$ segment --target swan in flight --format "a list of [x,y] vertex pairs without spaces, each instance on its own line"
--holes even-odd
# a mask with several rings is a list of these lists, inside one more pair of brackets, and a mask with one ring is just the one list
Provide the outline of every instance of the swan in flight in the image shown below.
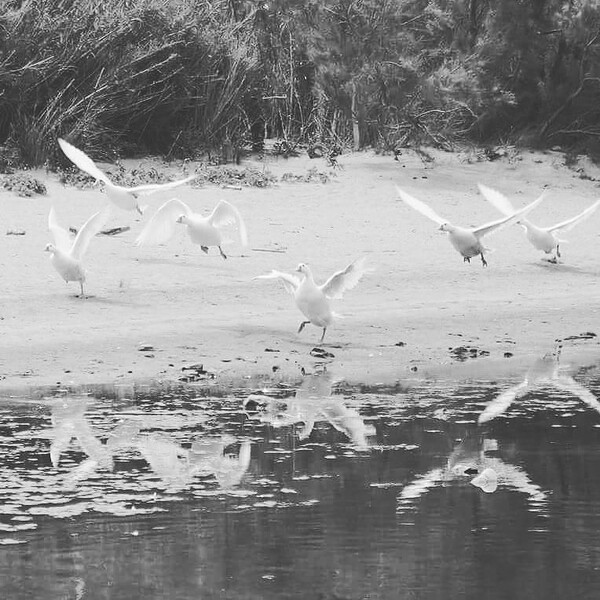
[[199,245],[206,254],[210,246],[217,246],[223,259],[227,258],[222,249],[223,238],[220,228],[232,224],[237,225],[240,241],[243,246],[247,246],[247,234],[244,222],[238,210],[232,204],[222,199],[213,210],[209,216],[205,217],[195,213],[183,202],[176,197],[164,203],[153,216],[137,238],[136,243],[139,246],[147,244],[158,244],[165,243],[174,235],[177,223],[186,224],[187,231],[192,242]]
[[463,256],[465,262],[470,262],[470,258],[480,255],[483,266],[487,266],[487,262],[484,256],[484,251],[490,251],[482,244],[482,237],[515,222],[530,211],[542,201],[543,195],[527,206],[502,218],[477,227],[467,228],[454,225],[436,213],[431,207],[400,189],[396,186],[397,192],[403,202],[438,224],[440,230],[448,233],[450,241],[455,249]]
[[507,389],[490,402],[478,418],[478,423],[483,424],[505,413],[514,401],[524,396],[531,391],[543,388],[554,388],[577,397],[585,404],[600,413],[600,403],[593,393],[591,392],[569,375],[563,375],[559,372],[561,347],[554,352],[548,353],[534,362],[522,382]]
[[137,199],[138,195],[146,195],[165,190],[169,190],[189,182],[195,178],[195,175],[176,181],[160,184],[148,184],[132,187],[125,187],[112,183],[108,177],[95,163],[87,154],[60,138],[59,137],[58,142],[65,155],[80,169],[87,173],[98,181],[102,181],[105,185],[106,193],[110,201],[123,210],[137,210],[140,215],[143,214],[145,207],[139,205]]
[[282,281],[286,290],[294,296],[295,304],[307,319],[301,322],[298,330],[299,334],[306,325],[311,323],[322,328],[322,335],[319,342],[323,342],[326,331],[336,315],[330,307],[330,299],[341,298],[346,290],[351,289],[356,286],[366,271],[364,258],[360,258],[350,264],[346,268],[335,273],[324,283],[319,286],[315,283],[311,269],[305,263],[300,263],[296,269],[298,276],[274,270],[267,274],[255,277],[255,279],[278,279]]
[[[536,249],[548,254],[555,252],[555,256],[550,259],[550,262],[556,263],[561,256],[559,247],[561,242],[562,243],[567,241],[559,239],[555,234],[562,230],[568,231],[593,214],[600,205],[600,200],[599,200],[575,216],[548,227],[540,227],[535,225],[525,218],[520,219],[518,223],[522,226],[526,233],[527,238]],[[479,183],[479,189],[486,199],[496,208],[505,215],[513,214],[515,212],[512,203],[502,194]]]
[[51,208],[48,219],[48,226],[55,240],[54,244],[47,244],[45,250],[51,254],[51,262],[58,273],[67,283],[71,281],[78,281],[81,289],[81,298],[85,297],[83,285],[86,279],[85,270],[82,264],[82,260],[92,238],[101,230],[109,216],[110,209],[108,205],[104,210],[96,213],[87,220],[78,232],[73,242],[68,231],[58,224],[55,213],[54,208]]

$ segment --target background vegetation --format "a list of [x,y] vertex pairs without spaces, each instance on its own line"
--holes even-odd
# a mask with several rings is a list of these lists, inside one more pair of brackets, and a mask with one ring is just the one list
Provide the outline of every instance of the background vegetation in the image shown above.
[[529,145],[561,145],[594,152],[600,136],[600,3],[593,0],[106,0],[4,0],[0,5],[0,145],[13,161],[33,165],[62,161],[55,143],[61,135],[101,159],[119,154],[158,153],[171,157],[189,157],[207,153],[231,161],[249,144],[258,149],[265,133],[280,140],[280,149],[287,152],[301,142],[394,150],[402,146],[427,144],[450,149],[458,142],[519,142]]

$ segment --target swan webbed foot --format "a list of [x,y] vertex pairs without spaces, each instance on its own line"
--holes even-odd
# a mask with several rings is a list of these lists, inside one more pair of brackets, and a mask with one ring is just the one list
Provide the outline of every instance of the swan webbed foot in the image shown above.
[[307,324],[310,324],[310,321],[305,321],[301,322],[299,327],[298,329],[298,333],[301,333],[304,328]]

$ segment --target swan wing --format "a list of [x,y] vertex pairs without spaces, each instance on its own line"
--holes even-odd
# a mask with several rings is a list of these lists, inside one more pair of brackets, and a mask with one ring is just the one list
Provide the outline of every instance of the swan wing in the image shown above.
[[275,270],[272,270],[270,273],[254,277],[254,279],[277,279],[281,280],[287,292],[294,294],[298,288],[300,284],[300,279],[293,275]]
[[136,240],[136,245],[140,246],[148,244],[160,244],[165,243],[174,235],[177,224],[177,220],[181,215],[191,216],[192,212],[190,208],[183,202],[177,198],[173,198],[164,203],[155,213],[145,226]]
[[478,238],[498,230],[501,228],[518,221],[520,218],[525,216],[539,204],[543,199],[546,193],[542,193],[537,199],[523,208],[516,211],[509,215],[497,220],[485,224],[471,230]]
[[365,266],[365,258],[361,257],[353,262],[344,269],[333,274],[324,284],[320,286],[321,291],[329,298],[341,298],[346,290],[351,289],[356,286],[366,271]]
[[58,143],[64,153],[77,167],[96,179],[102,181],[106,184],[112,185],[110,181],[105,173],[99,169],[92,159],[85,153],[59,137]]
[[68,231],[58,224],[53,206],[50,210],[48,220],[48,227],[54,238],[56,247],[62,252],[67,253],[71,250],[72,244],[72,240]]
[[443,225],[449,221],[441,217],[428,205],[407,193],[402,190],[397,186],[396,187],[397,193],[402,201],[439,225]]
[[498,210],[506,216],[510,216],[514,214],[516,210],[511,202],[505,195],[498,191],[481,184],[477,184],[479,189],[484,198]]
[[142,195],[148,195],[156,192],[173,189],[189,182],[195,179],[197,175],[192,175],[185,178],[175,181],[157,184],[147,184],[131,187],[126,187],[116,186],[129,192],[130,193],[139,193]]
[[208,219],[209,223],[218,228],[219,227],[231,224],[235,224],[238,230],[242,245],[246,246],[248,242],[247,237],[247,232],[245,224],[240,213],[237,208],[225,200],[221,200],[213,210]]
[[89,218],[80,229],[73,243],[71,254],[76,260],[80,260],[84,255],[92,238],[98,234],[108,219],[110,212],[109,206],[106,206],[103,210],[96,213]]
[[600,204],[600,200],[595,203],[587,208],[577,215],[571,218],[566,220],[547,228],[547,231],[554,231],[561,230],[568,231],[574,227],[579,223],[587,218],[593,214],[597,209]]

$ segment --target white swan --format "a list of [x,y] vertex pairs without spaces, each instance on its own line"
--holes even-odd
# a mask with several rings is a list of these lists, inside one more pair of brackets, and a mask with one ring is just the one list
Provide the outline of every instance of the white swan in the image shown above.
[[405,192],[396,186],[397,192],[403,202],[438,224],[439,229],[448,233],[450,241],[455,249],[463,256],[465,262],[470,262],[470,258],[480,255],[483,266],[488,266],[484,256],[484,251],[490,251],[482,243],[482,237],[499,229],[515,222],[530,211],[542,201],[543,195],[527,206],[503,218],[490,222],[478,227],[470,228],[455,226],[440,216],[429,206]]
[[51,262],[58,273],[67,283],[71,281],[79,281],[81,290],[81,298],[85,297],[83,285],[86,279],[85,271],[82,260],[92,238],[101,230],[109,215],[108,205],[104,210],[96,213],[89,218],[81,228],[72,243],[69,232],[59,225],[56,219],[54,208],[51,208],[48,219],[48,226],[55,240],[55,244],[47,244],[45,250],[51,253]]
[[208,247],[217,246],[223,259],[227,258],[221,247],[223,240],[221,228],[230,224],[235,224],[238,230],[240,241],[243,246],[247,246],[247,234],[244,222],[238,210],[227,201],[221,200],[213,210],[209,216],[205,217],[195,213],[183,202],[177,198],[173,198],[162,205],[143,229],[136,241],[137,245],[166,243],[173,235],[178,222],[186,225],[187,231],[192,242],[198,244],[204,252],[208,254]]
[[124,210],[136,210],[142,215],[145,207],[138,204],[137,198],[138,194],[146,195],[180,186],[194,179],[195,175],[179,180],[162,184],[148,184],[132,187],[126,187],[117,185],[111,182],[107,175],[101,170],[97,166],[91,158],[82,151],[60,138],[59,137],[58,143],[64,153],[77,167],[96,179],[104,183],[107,196],[115,205]]
[[366,271],[364,258],[359,258],[344,269],[334,273],[323,285],[317,285],[314,280],[312,272],[306,264],[300,263],[296,269],[300,277],[274,270],[267,274],[255,277],[255,279],[280,279],[283,283],[286,290],[293,295],[297,306],[307,319],[301,322],[298,330],[299,334],[307,324],[311,323],[324,329],[319,342],[323,341],[326,331],[336,315],[330,307],[330,299],[341,298],[346,290],[351,289],[356,286]]
[[[556,263],[561,256],[559,247],[561,242],[562,243],[567,241],[559,239],[555,234],[561,230],[568,231],[593,214],[600,205],[600,200],[599,200],[578,214],[571,218],[548,227],[540,227],[535,225],[525,218],[519,219],[518,223],[522,226],[526,233],[527,238],[535,248],[547,254],[555,252],[555,256],[549,260]],[[486,199],[501,212],[506,215],[514,213],[514,208],[511,202],[502,194],[483,185],[479,184],[479,189]]]

